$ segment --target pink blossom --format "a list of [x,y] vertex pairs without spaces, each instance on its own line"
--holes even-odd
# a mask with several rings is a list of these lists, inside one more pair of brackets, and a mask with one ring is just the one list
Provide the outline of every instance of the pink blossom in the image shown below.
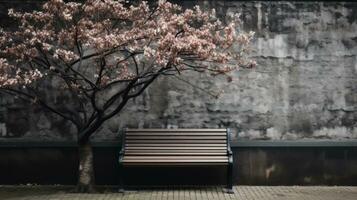
[[61,59],[67,62],[69,62],[79,58],[80,57],[73,52],[68,50],[62,49],[56,49],[54,54],[53,55],[54,58],[57,59]]
[[[36,80],[49,77],[54,74],[63,78],[71,77],[71,80],[79,80],[80,88],[86,88],[89,82],[98,83],[99,88],[119,80],[130,80],[156,73],[159,69],[184,71],[190,70],[215,74],[226,74],[243,66],[253,67],[257,64],[246,59],[250,43],[254,34],[242,32],[239,14],[232,14],[226,26],[217,18],[215,10],[209,11],[203,11],[198,5],[191,9],[186,9],[165,0],[158,1],[156,9],[150,8],[147,2],[143,1],[130,6],[124,5],[124,1],[104,0],[88,0],[84,3],[66,2],[62,0],[49,0],[43,5],[42,10],[29,13],[18,12],[10,9],[7,14],[20,22],[19,30],[12,32],[0,30],[0,56],[8,59],[0,60],[1,79],[0,86],[16,84],[31,84]],[[20,69],[17,74],[15,68]]]

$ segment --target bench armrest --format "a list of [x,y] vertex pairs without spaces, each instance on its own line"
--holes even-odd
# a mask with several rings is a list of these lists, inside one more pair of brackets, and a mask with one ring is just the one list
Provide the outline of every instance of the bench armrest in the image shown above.
[[118,157],[119,163],[122,161],[125,151],[125,136],[126,130],[125,128],[122,132],[121,137],[121,149],[119,153],[119,159]]
[[228,156],[232,156],[233,154],[230,146],[231,136],[231,131],[228,127],[227,130],[227,152]]
[[124,149],[121,149],[119,153],[119,156],[123,156],[124,154]]

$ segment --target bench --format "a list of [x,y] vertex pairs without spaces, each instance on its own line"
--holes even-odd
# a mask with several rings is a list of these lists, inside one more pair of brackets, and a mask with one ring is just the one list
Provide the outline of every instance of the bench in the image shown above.
[[[132,166],[205,166],[207,165],[214,166],[218,165],[227,167],[227,192],[232,193],[232,173],[233,161],[232,152],[230,148],[230,129],[125,129],[122,136],[122,148],[119,155],[119,164],[121,175],[123,172],[124,168]],[[120,186],[119,191],[123,193],[123,174],[120,177]]]

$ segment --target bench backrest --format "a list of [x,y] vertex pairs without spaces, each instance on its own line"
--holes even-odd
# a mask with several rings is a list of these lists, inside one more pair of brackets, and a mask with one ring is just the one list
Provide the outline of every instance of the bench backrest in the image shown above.
[[227,150],[230,150],[229,141],[230,140],[229,133],[229,129],[126,129],[124,132],[123,149],[125,155],[141,156],[152,155],[198,155],[205,155],[210,156],[227,155]]

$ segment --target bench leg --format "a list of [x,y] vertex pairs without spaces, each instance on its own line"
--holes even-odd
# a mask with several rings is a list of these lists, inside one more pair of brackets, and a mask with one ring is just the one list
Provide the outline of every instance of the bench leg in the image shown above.
[[230,162],[228,165],[227,170],[227,193],[231,194],[235,193],[233,191],[233,163]]
[[119,187],[118,192],[120,193],[124,193],[124,174],[123,176],[124,172],[124,168],[121,163],[119,166],[120,177],[119,175]]

